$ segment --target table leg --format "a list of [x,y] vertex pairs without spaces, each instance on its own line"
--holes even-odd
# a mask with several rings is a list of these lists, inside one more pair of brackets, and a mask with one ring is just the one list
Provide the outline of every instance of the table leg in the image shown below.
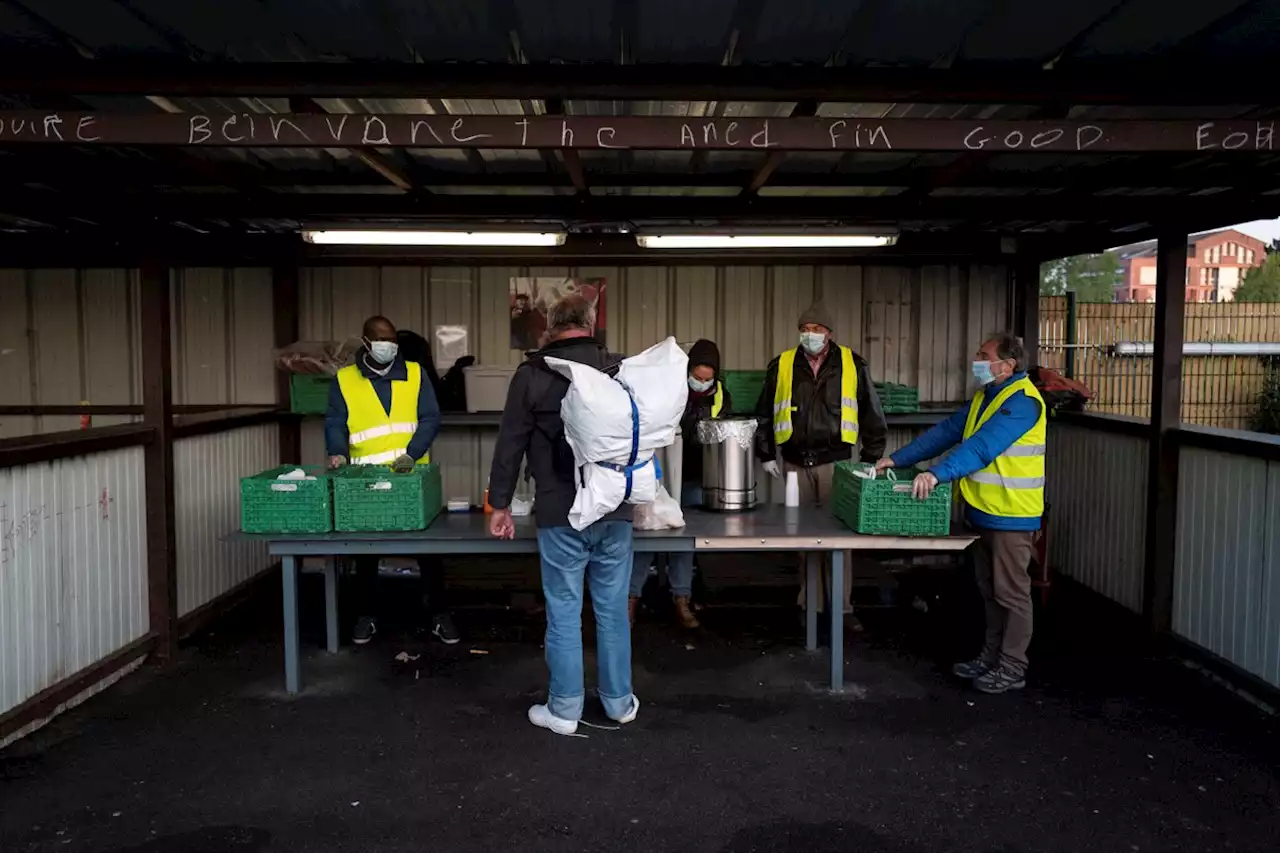
[[844,551],[832,551],[830,560],[831,574],[829,610],[831,618],[830,629],[830,646],[831,688],[832,692],[840,692],[843,688],[844,667],[843,654],[843,626],[844,618],[843,609],[844,589],[843,569]]
[[817,648],[817,626],[818,622],[817,609],[819,597],[821,593],[820,571],[818,561],[809,559],[810,552],[800,552],[800,558],[803,564],[806,577],[805,613],[806,623],[806,650],[814,652]]
[[338,614],[338,565],[335,559],[330,558],[325,561],[324,573],[325,579],[326,639],[326,648],[329,653],[337,653],[339,649]]
[[297,694],[301,689],[298,610],[298,569],[296,557],[285,555],[282,560],[284,628],[285,673],[286,691],[291,694]]

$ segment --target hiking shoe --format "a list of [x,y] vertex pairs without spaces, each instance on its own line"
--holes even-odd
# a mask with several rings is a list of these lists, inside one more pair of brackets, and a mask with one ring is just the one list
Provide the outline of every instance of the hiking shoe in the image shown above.
[[614,721],[620,724],[627,724],[632,722],[637,718],[640,705],[640,701],[637,696],[632,696],[633,701],[632,705],[628,712]]
[[677,596],[673,598],[677,622],[683,629],[696,629],[700,627],[700,622],[694,613],[691,607],[690,600],[687,596]]
[[373,638],[377,632],[375,620],[369,617],[361,617],[357,621],[352,633],[352,642],[358,645],[363,645],[369,643]]
[[993,669],[993,664],[980,656],[966,662],[956,663],[952,668],[953,675],[966,680],[973,680],[982,677]]
[[454,645],[460,642],[461,636],[452,619],[451,614],[445,613],[436,616],[433,621],[432,634],[441,642],[447,645]]
[[1002,663],[974,680],[974,687],[981,692],[988,694],[999,694],[1014,690],[1019,690],[1025,687],[1025,679],[1023,674],[1007,664]]
[[546,704],[538,704],[530,707],[528,711],[528,719],[536,726],[547,729],[557,734],[566,736],[575,734],[578,727],[578,722],[559,718],[553,715]]

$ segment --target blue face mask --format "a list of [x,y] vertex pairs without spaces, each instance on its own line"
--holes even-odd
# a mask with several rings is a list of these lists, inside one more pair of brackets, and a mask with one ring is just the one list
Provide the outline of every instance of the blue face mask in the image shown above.
[[696,393],[704,393],[710,390],[714,383],[714,380],[701,381],[692,376],[688,376],[688,382],[689,388]]
[[826,337],[823,333],[803,332],[800,335],[800,343],[802,348],[810,355],[815,356],[821,352],[826,344]]
[[991,361],[973,361],[971,367],[973,378],[981,385],[987,385],[994,381],[994,376],[991,367]]

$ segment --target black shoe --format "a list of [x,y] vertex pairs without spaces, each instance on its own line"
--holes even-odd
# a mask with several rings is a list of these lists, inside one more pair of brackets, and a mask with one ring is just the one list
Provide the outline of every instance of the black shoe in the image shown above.
[[445,613],[436,616],[433,621],[432,633],[438,640],[447,645],[453,645],[460,642],[461,637],[449,613]]
[[361,617],[357,621],[352,633],[352,641],[357,645],[364,645],[371,641],[377,632],[376,624],[373,618],[367,617]]

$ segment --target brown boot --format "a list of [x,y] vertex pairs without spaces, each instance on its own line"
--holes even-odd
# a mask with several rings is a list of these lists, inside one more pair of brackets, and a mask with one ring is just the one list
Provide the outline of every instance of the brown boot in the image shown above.
[[675,596],[674,602],[677,620],[684,629],[695,629],[700,627],[700,623],[693,611],[688,597],[682,596]]
[[628,613],[630,625],[634,628],[639,601],[639,597],[635,596],[629,596],[628,603]]

